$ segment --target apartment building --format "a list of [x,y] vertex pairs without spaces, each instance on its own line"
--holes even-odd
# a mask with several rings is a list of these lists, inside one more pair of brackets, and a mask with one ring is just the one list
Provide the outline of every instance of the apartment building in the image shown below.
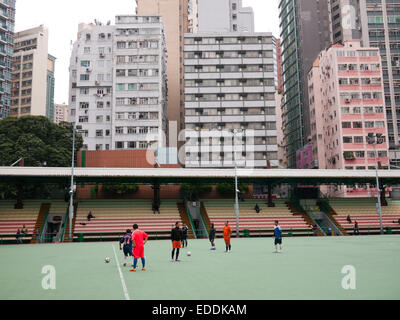
[[[136,0],[137,5],[136,12],[139,15],[156,15],[161,16],[164,24],[166,43],[168,53],[167,58],[167,75],[168,97],[167,113],[168,115],[168,146],[175,148],[179,146],[178,135],[180,131],[184,129],[184,59],[183,55],[184,39],[184,34],[189,32],[189,0]],[[195,17],[196,4],[191,4],[191,14],[194,19]]]
[[224,33],[235,32],[254,32],[254,13],[252,7],[242,7],[242,0],[197,0],[198,20],[198,32],[220,32]]
[[15,0],[1,0],[0,3],[0,120],[9,116],[10,111],[11,97],[12,74],[13,62],[13,52],[14,34],[15,12],[16,4]]
[[[373,147],[367,140],[368,133],[381,134],[385,140],[382,144],[377,144],[377,159],[382,169],[389,169],[389,153],[388,132],[384,96],[383,71],[379,49],[371,47],[361,47],[360,41],[347,41],[343,44],[338,43],[321,52],[308,75],[309,100],[311,115],[311,143],[312,147],[302,151],[313,151],[308,161],[301,160],[300,168],[338,169],[355,170],[375,170],[375,163]],[[376,194],[376,189],[358,185],[358,186],[329,189],[330,195],[343,196],[366,196]]]
[[400,166],[400,27],[400,0],[329,0],[332,29],[333,43],[349,40],[361,40],[363,47],[374,47],[379,48],[382,60],[383,78],[385,93],[384,101],[386,106],[388,133],[388,140],[390,148],[390,155],[391,165]]
[[10,117],[17,117],[29,115],[42,116],[46,116],[51,121],[53,121],[54,109],[54,90],[55,80],[54,75],[56,58],[48,54],[48,29],[42,25],[41,26],[15,33],[14,38],[13,70],[12,83],[12,97],[10,111]]
[[62,122],[67,122],[68,120],[68,113],[69,109],[68,105],[64,104],[55,104],[54,107],[54,111],[53,122],[57,124],[59,124]]
[[274,47],[272,33],[237,33],[208,33],[186,34],[184,51],[185,55],[185,106],[186,140],[185,149],[186,159],[185,163],[186,167],[233,167],[236,159],[239,166],[246,167],[266,168],[278,166],[278,155],[276,121],[274,57]]
[[122,15],[116,17],[115,25],[105,25],[99,22],[79,25],[78,38],[73,47],[70,66],[70,121],[76,122],[77,128],[82,132],[84,140],[84,149],[91,150],[156,149],[165,146],[167,89],[166,84],[166,45],[163,24],[160,16],[146,16]]
[[281,0],[279,4],[281,33],[280,37],[281,43],[282,68],[283,86],[283,114],[284,118],[286,149],[288,161],[288,168],[296,168],[296,152],[300,149],[307,143],[310,132],[310,115],[308,103],[307,75],[315,59],[321,51],[327,48],[331,43],[331,38],[328,7],[328,0],[313,1],[305,0]]

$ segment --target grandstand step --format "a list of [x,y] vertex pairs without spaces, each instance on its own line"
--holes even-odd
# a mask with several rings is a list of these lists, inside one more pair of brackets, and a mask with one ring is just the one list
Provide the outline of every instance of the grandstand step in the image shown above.
[[38,215],[33,232],[31,243],[35,243],[40,235],[45,217],[48,212],[51,205],[50,203],[42,203],[39,211]]

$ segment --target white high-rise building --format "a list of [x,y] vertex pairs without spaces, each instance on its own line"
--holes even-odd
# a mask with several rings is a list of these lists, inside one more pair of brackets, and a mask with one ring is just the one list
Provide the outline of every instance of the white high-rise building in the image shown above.
[[278,148],[277,144],[274,59],[274,47],[272,33],[198,33],[185,35],[185,109],[186,139],[185,150],[186,156],[185,167],[233,167],[235,163],[235,156],[239,166],[243,167],[266,168],[278,168]]
[[166,49],[164,31],[162,20],[160,16],[144,16],[124,15],[117,16],[115,25],[97,23],[79,25],[78,38],[73,47],[70,66],[70,104],[69,120],[76,123],[78,129],[83,133],[84,143],[84,148],[90,150],[107,150],[159,148],[165,146],[167,89],[166,84]]
[[242,7],[242,0],[192,0],[197,2],[193,7],[197,7],[198,15],[197,20],[198,25],[197,32],[254,32],[254,13],[252,7]]

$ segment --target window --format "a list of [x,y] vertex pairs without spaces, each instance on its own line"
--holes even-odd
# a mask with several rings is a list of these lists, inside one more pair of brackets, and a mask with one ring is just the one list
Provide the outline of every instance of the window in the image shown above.
[[365,128],[374,128],[374,122],[372,121],[366,121],[365,124]]
[[80,76],[80,80],[83,81],[89,81],[90,77],[89,74],[81,74]]
[[137,89],[137,84],[135,83],[132,83],[128,84],[128,90],[131,91],[136,91]]
[[359,129],[362,128],[362,122],[353,122],[353,128]]
[[343,137],[343,143],[352,143],[353,141],[352,137]]
[[351,128],[351,122],[342,122],[342,128]]
[[117,48],[120,49],[125,49],[126,47],[126,42],[122,42],[121,41],[117,42]]
[[89,66],[90,68],[90,61],[88,60],[82,60],[81,62],[81,66],[84,67],[88,68]]
[[117,86],[117,91],[124,91],[125,89],[125,84],[123,83],[118,83]]
[[118,134],[123,134],[123,127],[116,127],[115,129],[115,133]]
[[84,47],[84,54],[90,54],[90,47]]
[[96,130],[96,137],[103,137],[103,130]]
[[375,123],[375,127],[378,128],[385,128],[385,124],[384,121],[376,121]]
[[354,137],[354,143],[363,143],[364,141],[362,140],[364,140],[362,136],[358,136]]
[[350,112],[350,108],[348,107],[342,107],[341,110],[342,114],[349,114]]
[[119,141],[118,140],[115,144],[116,149],[123,149],[124,147],[124,142]]
[[364,107],[364,112],[365,114],[374,113],[374,108],[372,107]]

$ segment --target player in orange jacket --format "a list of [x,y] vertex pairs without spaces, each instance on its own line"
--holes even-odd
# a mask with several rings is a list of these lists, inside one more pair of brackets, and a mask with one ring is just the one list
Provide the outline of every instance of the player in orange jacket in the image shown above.
[[231,240],[232,229],[229,225],[229,221],[227,221],[224,228],[224,238],[226,246],[226,252],[231,251]]

